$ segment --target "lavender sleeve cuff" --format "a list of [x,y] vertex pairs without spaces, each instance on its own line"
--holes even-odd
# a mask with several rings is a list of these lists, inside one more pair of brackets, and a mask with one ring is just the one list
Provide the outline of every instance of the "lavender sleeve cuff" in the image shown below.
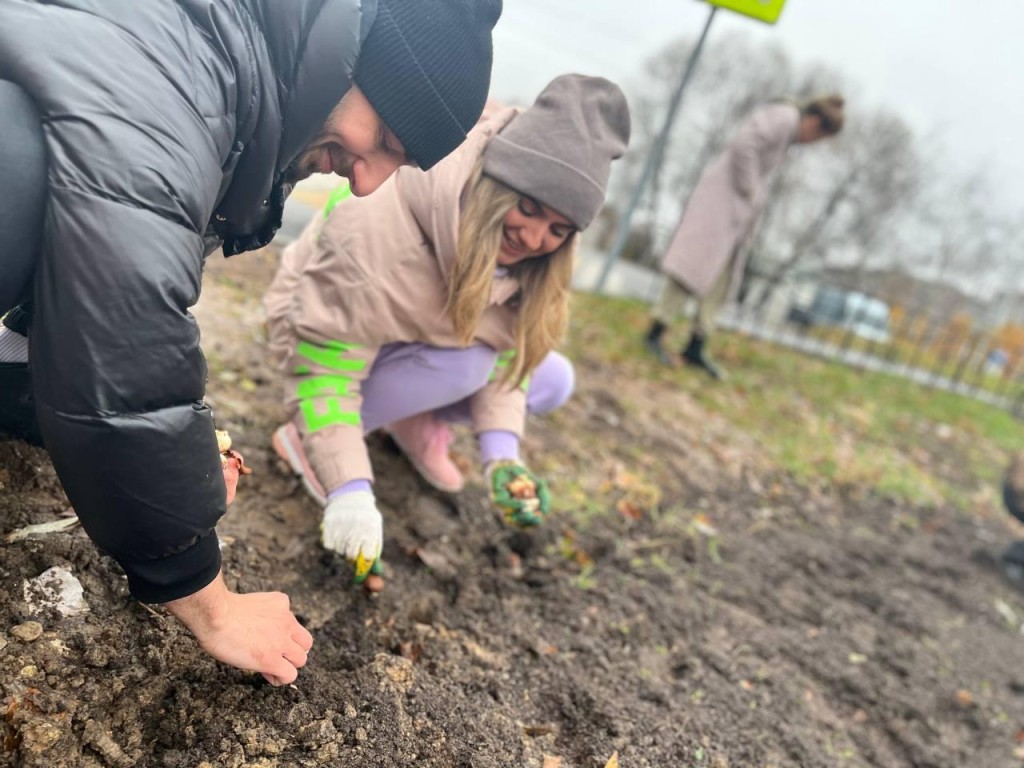
[[499,430],[489,430],[481,432],[477,435],[481,461],[484,466],[493,461],[502,460],[519,460],[519,438],[515,433]]
[[367,479],[361,479],[352,480],[330,491],[328,495],[328,500],[333,499],[339,496],[359,491],[366,491],[372,493],[372,483]]

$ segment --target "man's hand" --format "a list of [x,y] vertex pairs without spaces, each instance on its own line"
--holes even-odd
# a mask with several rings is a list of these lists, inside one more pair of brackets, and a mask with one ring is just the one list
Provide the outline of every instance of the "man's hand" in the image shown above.
[[550,510],[550,496],[546,482],[536,476],[521,462],[513,460],[491,462],[485,469],[485,476],[491,500],[502,511],[506,524],[521,528],[539,525],[545,520]]
[[235,497],[239,476],[245,474],[251,474],[252,470],[244,464],[243,455],[231,448],[231,439],[227,432],[222,430],[215,430],[222,467],[227,496],[226,504],[230,505]]
[[227,505],[231,504],[236,494],[238,481],[241,474],[251,474],[252,470],[244,464],[244,458],[238,451],[230,450],[221,455],[222,467],[227,496]]
[[241,594],[230,592],[224,583],[222,573],[215,580],[198,592],[184,598],[166,603],[165,607],[193,633],[203,650],[216,659],[239,669],[260,672],[268,682],[276,686],[292,683],[297,677],[299,668],[304,666],[313,643],[312,635],[292,616],[287,595],[278,592]]

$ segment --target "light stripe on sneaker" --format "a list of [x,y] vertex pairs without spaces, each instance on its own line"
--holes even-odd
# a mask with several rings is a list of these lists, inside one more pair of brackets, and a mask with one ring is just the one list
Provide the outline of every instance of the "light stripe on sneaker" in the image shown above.
[[325,491],[317,479],[302,447],[301,437],[293,423],[289,422],[275,430],[272,439],[272,445],[277,455],[285,461],[295,474],[299,477],[306,492],[321,506],[326,506],[327,501]]

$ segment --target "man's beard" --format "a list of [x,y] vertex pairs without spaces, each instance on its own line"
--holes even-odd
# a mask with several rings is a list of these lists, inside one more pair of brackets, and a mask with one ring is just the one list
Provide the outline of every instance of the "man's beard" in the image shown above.
[[321,160],[325,151],[329,153],[331,164],[331,172],[336,173],[340,170],[343,174],[350,171],[353,161],[346,151],[340,148],[319,146],[305,151],[284,169],[282,176],[284,182],[294,184],[316,173],[321,172]]
[[309,152],[305,151],[288,165],[284,170],[281,178],[284,183],[293,185],[298,182],[312,175],[317,169],[315,160],[311,157]]

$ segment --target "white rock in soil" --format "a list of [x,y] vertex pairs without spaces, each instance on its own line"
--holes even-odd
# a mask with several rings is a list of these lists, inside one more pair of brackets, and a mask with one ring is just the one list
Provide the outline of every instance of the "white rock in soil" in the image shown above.
[[89,606],[85,600],[83,586],[66,566],[54,566],[33,579],[26,580],[23,589],[24,598],[34,613],[40,613],[54,609],[61,615],[67,617],[79,615],[89,611]]
[[34,621],[28,621],[10,628],[10,634],[15,637],[25,642],[33,642],[41,636],[43,631],[42,625]]

